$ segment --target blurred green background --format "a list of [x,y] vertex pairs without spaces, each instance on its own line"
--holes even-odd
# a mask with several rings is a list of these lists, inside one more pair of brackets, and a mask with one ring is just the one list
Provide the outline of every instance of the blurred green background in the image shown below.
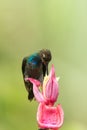
[[36,113],[38,104],[34,101],[30,103],[27,99],[27,93],[24,86],[21,70],[21,65],[23,57],[31,54],[43,48],[47,48],[51,50],[53,58],[49,66],[49,70],[53,62],[56,70],[56,75],[61,77],[59,82],[60,86],[60,93],[58,103],[61,103],[64,110],[65,116],[64,124],[61,130],[87,130],[87,1],[85,0],[25,0],[0,0],[0,130],[37,130]]

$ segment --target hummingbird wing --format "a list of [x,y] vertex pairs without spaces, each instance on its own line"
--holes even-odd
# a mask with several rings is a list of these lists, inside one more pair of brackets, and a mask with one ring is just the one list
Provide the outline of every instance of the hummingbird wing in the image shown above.
[[27,57],[25,57],[24,59],[23,57],[22,66],[22,72],[24,78],[25,68],[27,61]]
[[29,77],[39,80],[41,83],[43,80],[43,73],[42,62],[38,54],[36,55],[32,55],[28,57],[25,57],[22,62],[22,72],[25,85],[26,88],[28,92],[28,99],[31,100],[32,100],[34,96],[33,91],[33,84],[31,82],[27,81],[25,81],[25,78],[29,78]]
[[23,78],[26,89],[28,92],[28,99],[31,101],[32,100],[34,96],[33,91],[33,84],[31,82],[27,81],[25,81],[26,76],[27,77],[31,77],[29,75],[28,69],[27,71],[28,68],[26,67],[28,66],[27,63],[27,58],[29,57],[25,57],[22,62],[22,70]]

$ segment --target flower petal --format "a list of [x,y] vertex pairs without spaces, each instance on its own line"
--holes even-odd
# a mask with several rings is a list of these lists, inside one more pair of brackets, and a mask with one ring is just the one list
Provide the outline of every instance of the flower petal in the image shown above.
[[51,79],[52,78],[56,78],[55,73],[54,65],[52,64],[51,70],[49,75]]
[[50,103],[54,104],[54,103],[57,99],[59,90],[58,89],[58,84],[55,74],[55,70],[53,65],[52,64],[51,70],[49,76],[49,78],[46,84],[45,82],[45,85],[43,83],[43,86],[45,86],[44,88],[43,91],[44,96],[48,103],[49,104]]
[[37,117],[37,121],[40,128],[58,128],[62,126],[64,118],[64,113],[62,108],[61,105],[57,105],[57,107],[48,106],[43,103],[40,103],[38,108]]
[[52,86],[53,88],[52,83],[52,79],[49,78],[49,79],[45,87],[44,95],[45,95],[46,100],[50,100],[51,99],[52,91]]
[[42,94],[39,90],[37,86],[35,85],[39,85],[40,82],[39,81],[32,78],[29,78],[30,82],[32,82],[33,86],[33,92],[35,97],[38,102],[44,102],[44,98]]
[[35,86],[40,86],[41,82],[40,84],[40,81],[37,80],[32,78],[25,78],[25,81],[30,81],[31,83],[35,83],[37,85]]
[[59,92],[58,87],[58,83],[56,79],[53,79],[53,86],[51,98],[51,101],[55,102],[57,100]]

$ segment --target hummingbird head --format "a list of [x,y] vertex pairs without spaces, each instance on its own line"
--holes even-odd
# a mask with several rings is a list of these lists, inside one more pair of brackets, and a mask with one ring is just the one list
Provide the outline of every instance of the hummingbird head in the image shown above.
[[41,59],[43,64],[46,66],[48,66],[48,63],[51,61],[52,57],[50,50],[46,49],[42,49],[39,54],[40,54]]

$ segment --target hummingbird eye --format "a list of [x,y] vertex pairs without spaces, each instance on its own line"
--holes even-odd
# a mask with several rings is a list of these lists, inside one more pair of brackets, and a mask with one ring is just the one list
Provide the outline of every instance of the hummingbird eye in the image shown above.
[[43,55],[43,59],[47,58],[46,57],[44,53]]
[[45,54],[43,54],[43,60],[47,60],[47,58]]

